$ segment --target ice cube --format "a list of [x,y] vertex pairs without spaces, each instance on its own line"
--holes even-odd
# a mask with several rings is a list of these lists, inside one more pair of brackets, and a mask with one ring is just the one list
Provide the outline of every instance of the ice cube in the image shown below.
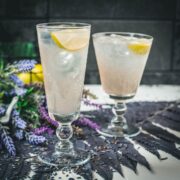
[[106,54],[107,54],[112,57],[119,56],[126,56],[130,54],[129,50],[128,49],[128,40],[129,42],[128,38],[125,37],[120,35],[114,34],[109,35],[111,36],[100,37],[97,42],[99,45],[99,49],[103,49],[103,53]]
[[67,73],[72,76],[73,72],[74,74],[78,74],[74,72],[78,72],[78,66],[79,60],[77,56],[76,57],[76,53],[67,51],[61,49],[61,50],[55,52],[54,50],[54,54],[53,59],[55,63],[54,65],[53,65],[56,70],[64,73]]
[[55,58],[56,58],[56,62],[57,68],[64,72],[69,71],[73,68],[75,59],[74,60],[74,56],[73,53],[64,51],[60,51]]
[[84,69],[81,67],[83,65],[82,61],[83,63],[83,59],[81,58],[83,58],[83,54],[81,53],[84,53],[80,51],[75,53],[74,54],[75,60],[73,70],[72,71],[72,75],[73,79],[76,79],[80,72],[80,69]]
[[48,30],[43,30],[45,31],[40,32],[40,37],[42,41],[46,44],[50,44],[51,42],[51,38],[50,34]]
[[124,37],[117,35],[116,36],[112,36],[109,42],[109,46],[108,43],[106,49],[108,51],[110,51],[110,55],[113,57],[126,56],[130,55],[129,54],[128,46],[128,42]]

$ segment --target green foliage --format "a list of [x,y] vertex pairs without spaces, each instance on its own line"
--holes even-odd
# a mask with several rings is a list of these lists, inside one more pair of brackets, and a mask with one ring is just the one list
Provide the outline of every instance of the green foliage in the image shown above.
[[41,96],[41,92],[32,87],[30,88],[29,88],[24,96],[20,97],[19,96],[19,100],[17,104],[17,108],[21,115],[22,115],[23,119],[26,119],[31,125],[31,127],[35,128],[39,126],[40,126],[40,119],[38,111],[38,102],[39,104],[38,98],[39,100],[38,96]]
[[18,87],[18,85],[14,82],[11,80],[10,76],[16,72],[15,70],[14,63],[12,64],[5,64],[3,60],[1,58],[0,61],[0,106],[4,105],[8,105],[11,101],[14,96],[18,94],[13,94],[17,89],[21,89],[25,90],[25,93],[21,95],[19,95],[19,99],[17,103],[16,108],[20,113],[21,117],[28,123],[30,127],[34,127],[35,128],[39,126],[40,126],[40,119],[38,111],[38,107],[39,99],[44,92],[45,91],[43,91],[36,87],[24,85],[23,87]]
[[13,42],[15,43],[9,42],[11,43],[0,43],[0,57],[16,57],[14,58],[23,57],[29,57],[33,58],[37,57],[37,55],[35,49],[34,43],[30,42]]

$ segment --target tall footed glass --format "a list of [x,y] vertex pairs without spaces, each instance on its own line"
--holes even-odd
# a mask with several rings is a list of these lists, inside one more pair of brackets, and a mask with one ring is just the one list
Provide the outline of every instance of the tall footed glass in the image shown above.
[[71,141],[70,140],[73,134],[71,123],[78,118],[80,109],[80,105],[83,89],[87,57],[89,43],[90,31],[90,25],[83,23],[68,23],[60,22],[58,23],[46,23],[37,25],[37,30],[39,47],[41,60],[43,68],[44,79],[46,96],[47,100],[48,110],[50,117],[58,121],[59,126],[56,131],[56,134],[59,140],[59,141],[55,146],[55,150],[49,150],[39,155],[39,160],[47,164],[54,166],[73,166],[80,165],[86,163],[89,159],[89,154],[85,150],[79,149],[75,150]]
[[104,124],[103,128],[98,132],[106,136],[110,136],[117,137],[127,136],[131,137],[136,135],[140,132],[138,128],[132,124],[128,124],[124,116],[126,109],[126,101],[131,99],[135,96],[136,92],[141,80],[146,63],[148,58],[152,43],[153,39],[151,36],[143,34],[134,33],[112,32],[106,32],[100,33],[93,34],[93,40],[95,51],[97,61],[100,74],[101,83],[104,90],[109,96],[109,97],[115,101],[115,105],[113,109],[114,114],[113,118],[109,124]]

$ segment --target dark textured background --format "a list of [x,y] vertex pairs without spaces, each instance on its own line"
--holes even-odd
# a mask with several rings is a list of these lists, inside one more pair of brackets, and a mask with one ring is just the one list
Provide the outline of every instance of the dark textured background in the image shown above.
[[[30,58],[35,58],[39,59],[35,26],[38,23],[53,21],[74,21],[87,22],[92,24],[92,33],[103,31],[127,31],[145,33],[154,36],[154,41],[152,49],[142,81],[145,84],[158,84],[162,83],[171,84],[180,84],[180,0],[31,0],[27,1],[23,0],[0,0],[0,57],[9,61],[13,59]],[[86,77],[86,83],[99,83],[99,76],[93,48],[91,41],[88,59],[88,63]]]

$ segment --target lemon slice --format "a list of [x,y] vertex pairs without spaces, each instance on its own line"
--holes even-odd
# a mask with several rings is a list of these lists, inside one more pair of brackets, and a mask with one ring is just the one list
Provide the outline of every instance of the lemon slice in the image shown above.
[[84,29],[73,29],[69,30],[63,30],[59,31],[51,32],[51,37],[52,39],[56,44],[58,46],[61,48],[71,51],[75,51],[83,48],[86,47],[89,41],[89,31]]
[[128,48],[133,52],[136,54],[140,55],[144,55],[148,52],[150,48],[150,44],[142,42],[134,42],[129,44],[128,43]]

